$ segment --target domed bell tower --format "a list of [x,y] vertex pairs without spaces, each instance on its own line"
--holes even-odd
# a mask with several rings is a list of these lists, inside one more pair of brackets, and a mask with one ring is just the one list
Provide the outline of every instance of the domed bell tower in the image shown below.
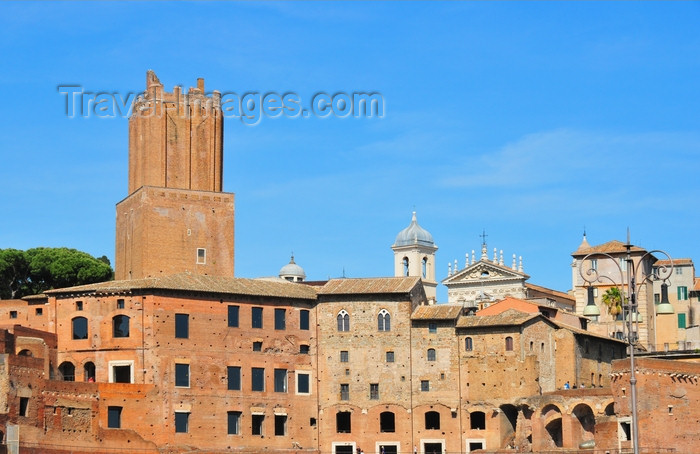
[[435,279],[435,254],[438,248],[435,244],[432,235],[417,223],[416,213],[414,211],[410,225],[398,234],[392,248],[394,255],[395,277],[413,276],[421,278],[429,301],[433,305],[436,301],[436,291],[437,283]]

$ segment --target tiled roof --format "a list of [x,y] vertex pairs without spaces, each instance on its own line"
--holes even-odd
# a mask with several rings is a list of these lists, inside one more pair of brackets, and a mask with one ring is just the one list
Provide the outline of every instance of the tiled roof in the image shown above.
[[547,294],[550,294],[559,298],[570,300],[575,303],[575,298],[567,293],[555,290],[540,286],[528,283],[525,283],[525,287],[540,292]]
[[524,313],[514,309],[510,309],[496,315],[474,316],[466,316],[459,319],[456,326],[460,328],[473,328],[484,327],[507,326],[517,326],[537,317],[543,317],[538,313]]
[[421,305],[416,308],[411,316],[411,320],[453,320],[458,317],[462,309],[462,305],[437,304],[439,305]]
[[671,265],[671,262],[674,266],[677,265],[692,265],[693,263],[692,259],[688,258],[675,258],[671,260],[673,261],[667,259],[659,260],[658,259],[655,263],[654,261],[654,266],[667,266]]
[[111,281],[86,285],[46,291],[46,294],[55,295],[77,293],[114,293],[140,289],[156,289],[177,290],[208,293],[233,294],[242,295],[305,299],[316,300],[316,290],[312,287],[297,283],[286,282],[274,282],[262,280],[201,275],[194,275],[187,273],[182,273],[162,277],[131,280]]
[[700,279],[699,277],[695,277],[694,280],[694,290],[700,290]]
[[329,280],[325,285],[318,290],[319,295],[365,294],[379,294],[396,293],[405,294],[410,293],[419,282],[421,278],[415,277],[393,277],[391,278],[356,278],[334,279]]
[[558,327],[562,329],[566,329],[575,333],[578,334],[584,335],[601,339],[613,341],[621,343],[625,343],[625,342],[614,338],[601,335],[585,330],[578,328],[572,326],[562,322],[552,319],[548,319]]
[[[571,254],[574,256],[580,256],[589,254],[597,252],[600,253],[621,253],[626,252],[625,244],[617,240],[613,240],[603,244],[590,247],[591,248],[580,248]],[[644,252],[647,250],[633,245],[631,248],[631,251],[636,252]]]

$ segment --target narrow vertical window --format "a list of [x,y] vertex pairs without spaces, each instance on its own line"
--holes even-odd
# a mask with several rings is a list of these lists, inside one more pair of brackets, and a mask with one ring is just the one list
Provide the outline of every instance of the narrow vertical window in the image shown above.
[[296,378],[297,386],[297,394],[310,394],[310,374],[306,373],[301,373],[297,372]]
[[377,383],[371,383],[370,386],[370,400],[378,400],[379,398],[379,384]]
[[300,310],[300,330],[309,330],[309,314],[310,316],[309,310]]
[[409,259],[406,257],[404,257],[403,260],[403,275],[405,276],[409,276]]
[[189,419],[190,413],[186,412],[175,412],[175,433],[188,433],[189,429]]
[[387,351],[386,354],[386,362],[394,362],[394,352],[392,351]]
[[340,362],[348,362],[349,360],[349,352],[347,351],[340,351]]
[[29,398],[27,397],[20,397],[19,414],[19,416],[23,416],[24,417],[28,416],[28,410]]
[[227,414],[228,432],[227,430],[228,435],[236,435],[240,434],[240,422],[241,412],[235,411],[228,411]]
[[437,323],[433,322],[430,322],[428,327],[429,329],[429,333],[437,333]]
[[287,393],[287,369],[274,369],[274,391],[280,393]]
[[468,351],[473,351],[473,339],[470,337],[466,337],[465,340],[465,350]]
[[505,347],[506,351],[513,351],[513,338],[509,336],[505,338]]
[[251,319],[251,324],[252,328],[263,328],[263,308],[259,307],[254,307],[252,308]]
[[264,436],[263,426],[264,420],[264,415],[260,414],[252,414],[252,435],[257,436]]
[[206,249],[204,248],[198,248],[197,251],[197,264],[206,264]]
[[239,327],[239,306],[234,305],[230,305],[229,307],[228,305],[228,327]]
[[108,428],[114,428],[118,429],[121,428],[121,419],[122,407],[118,406],[108,406]]
[[349,319],[349,315],[347,311],[343,310],[341,310],[337,316],[337,325],[338,331],[342,332],[346,332],[349,331],[350,322]]
[[432,349],[428,349],[427,354],[427,360],[433,362],[431,361],[436,361],[436,353],[435,349],[431,348]]
[[346,401],[350,399],[349,394],[349,384],[340,384],[340,400],[342,400]]
[[252,368],[252,385],[251,387],[252,391],[261,391],[261,392],[265,390],[265,383],[264,368]]
[[421,385],[421,391],[424,392],[428,392],[430,389],[430,385],[429,380],[421,380],[420,387]]
[[389,313],[386,309],[382,309],[379,313],[377,317],[378,323],[378,331],[390,331],[391,327],[391,317]]
[[175,364],[175,387],[190,387],[190,364]]
[[284,309],[277,308],[274,310],[275,320],[275,330],[285,330],[286,326],[286,310]]
[[228,390],[241,390],[241,368],[238,366],[227,366],[227,386]]
[[125,300],[123,299],[117,299],[117,309],[124,309],[125,307]]
[[88,323],[87,318],[83,317],[76,317],[72,319],[72,339],[77,340],[83,340],[88,338]]
[[189,337],[189,314],[175,314],[175,338],[181,338],[185,339]]
[[425,256],[422,260],[422,278],[424,278],[424,280],[427,276],[427,268],[428,258],[426,257]]
[[275,436],[285,436],[287,433],[287,415],[275,415]]

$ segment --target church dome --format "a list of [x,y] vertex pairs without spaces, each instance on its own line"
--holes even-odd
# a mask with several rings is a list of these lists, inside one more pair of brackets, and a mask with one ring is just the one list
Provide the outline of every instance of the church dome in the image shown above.
[[401,231],[397,236],[393,247],[413,245],[420,245],[433,247],[435,246],[433,238],[431,234],[417,223],[416,214],[414,210],[412,217],[412,220],[409,226]]
[[306,276],[303,268],[295,263],[293,254],[289,263],[284,266],[280,269],[279,277],[289,281],[296,282],[300,282],[304,280]]

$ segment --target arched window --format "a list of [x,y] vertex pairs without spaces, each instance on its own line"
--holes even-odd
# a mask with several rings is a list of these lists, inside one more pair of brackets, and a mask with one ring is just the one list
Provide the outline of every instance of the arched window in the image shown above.
[[124,338],[129,337],[129,326],[130,318],[125,315],[117,315],[113,317],[113,338]]
[[379,313],[377,318],[378,322],[378,331],[390,331],[391,327],[391,317],[389,313],[386,309],[382,309]]
[[427,350],[427,360],[430,361],[436,361],[436,353],[435,349],[431,348]]
[[404,270],[403,275],[405,276],[409,276],[409,261],[408,257],[404,257],[403,260],[403,264]]
[[425,429],[427,430],[431,429],[436,430],[440,430],[440,414],[435,411],[430,411],[425,413]]
[[485,430],[486,426],[486,420],[485,413],[480,411],[470,412],[470,428],[473,430]]
[[33,355],[31,351],[27,349],[22,349],[18,354],[18,356],[25,356],[32,357]]
[[380,414],[380,432],[391,432],[391,433],[395,432],[395,416],[393,412],[387,411]]
[[428,258],[426,257],[425,256],[422,260],[422,277],[425,278],[427,277],[427,268]]
[[505,338],[505,347],[506,351],[513,351],[513,338],[509,336]]
[[75,366],[70,362],[63,362],[59,367],[59,375],[63,381],[75,381]]
[[473,341],[471,337],[466,337],[465,340],[465,350],[468,351],[473,351]]
[[337,318],[337,323],[338,331],[345,332],[349,331],[350,324],[349,315],[347,311],[343,310],[341,310],[338,315]]
[[87,382],[94,382],[95,380],[95,376],[96,368],[94,363],[92,362],[87,362],[84,366],[84,380]]
[[76,317],[72,319],[72,339],[77,340],[88,339],[88,327],[87,318],[83,317]]

